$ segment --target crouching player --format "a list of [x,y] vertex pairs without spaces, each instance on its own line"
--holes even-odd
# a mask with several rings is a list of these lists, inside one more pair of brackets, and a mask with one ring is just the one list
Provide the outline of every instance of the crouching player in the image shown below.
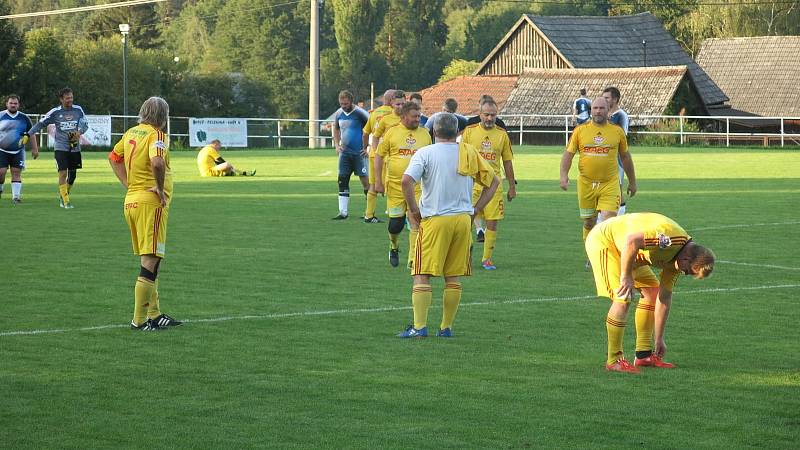
[[[412,157],[418,149],[431,144],[431,138],[426,129],[420,126],[421,107],[415,102],[405,102],[401,109],[400,116],[400,123],[390,128],[385,134],[378,147],[375,159],[375,174],[384,174],[384,161],[387,161],[386,182],[385,186],[381,176],[376,176],[375,190],[378,194],[386,192],[389,218],[388,228],[390,243],[389,263],[394,267],[399,266],[399,236],[405,226],[406,216],[409,206],[404,198],[401,185],[404,173]],[[408,265],[411,266],[414,244],[417,238],[418,228],[410,223]],[[417,185],[415,199],[419,200],[420,190]]]
[[141,266],[134,290],[135,307],[131,328],[143,331],[156,331],[164,327],[180,325],[180,321],[160,312],[157,276],[161,260],[164,256],[167,224],[173,186],[167,137],[162,130],[166,128],[169,109],[167,102],[160,97],[151,97],[143,103],[139,112],[138,125],[126,131],[109,155],[110,164],[115,174],[127,191],[124,202],[124,215],[130,229],[134,254],[140,256]]
[[[608,347],[606,369],[610,371],[639,373],[637,366],[650,366],[670,369],[675,365],[662,361],[666,351],[664,338],[665,328],[671,305],[673,288],[680,273],[702,280],[712,274],[716,257],[711,250],[694,243],[682,227],[667,217],[654,213],[635,213],[611,218],[594,227],[587,237],[585,245],[594,275],[598,295],[609,298],[612,302],[606,320]],[[635,312],[636,340],[636,357],[633,366],[625,360],[623,352],[623,338],[627,315],[634,288],[642,293]],[[661,268],[660,280],[655,277],[652,266]]]

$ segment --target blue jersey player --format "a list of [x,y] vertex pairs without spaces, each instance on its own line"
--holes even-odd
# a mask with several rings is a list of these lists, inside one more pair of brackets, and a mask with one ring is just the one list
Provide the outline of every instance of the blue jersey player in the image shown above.
[[365,151],[363,130],[369,118],[369,114],[363,109],[354,104],[354,95],[345,89],[339,93],[339,101],[340,107],[334,115],[333,134],[334,145],[339,157],[338,172],[339,198],[339,213],[333,220],[347,220],[350,194],[349,186],[351,174],[356,174],[361,180],[365,195],[369,188],[367,155]]
[[[5,105],[6,109],[0,112],[0,197],[3,192],[6,173],[9,167],[11,168],[12,180],[11,184],[12,190],[12,204],[21,204],[21,192],[22,186],[21,173],[25,167],[25,146],[29,139],[28,132],[32,127],[32,123],[29,117],[23,113],[19,112],[20,98],[13,94],[7,97]],[[34,159],[38,158],[39,152],[37,143],[35,139],[30,139],[32,154]]]
[[88,123],[83,110],[80,106],[73,104],[73,91],[69,88],[64,88],[59,91],[59,98],[61,105],[52,109],[28,132],[32,136],[44,127],[51,124],[55,125],[55,148],[54,155],[57,165],[59,189],[59,201],[62,208],[70,209],[73,207],[70,201],[69,194],[77,176],[77,169],[82,168],[80,136],[88,130]]
[[[609,104],[609,117],[608,121],[613,124],[620,126],[623,130],[626,136],[628,135],[629,125],[629,120],[628,115],[619,105],[621,98],[621,94],[618,88],[614,87],[607,87],[603,92],[603,96]],[[624,172],[621,161],[618,158],[618,164],[620,187],[621,192],[620,197],[621,202],[618,211],[618,215],[624,214],[626,210],[626,204],[624,194],[622,187],[624,180]]]
[[578,125],[582,124],[586,122],[590,119],[591,104],[591,100],[587,96],[587,92],[585,88],[581,88],[580,91],[580,97],[575,100],[573,104],[573,117]]

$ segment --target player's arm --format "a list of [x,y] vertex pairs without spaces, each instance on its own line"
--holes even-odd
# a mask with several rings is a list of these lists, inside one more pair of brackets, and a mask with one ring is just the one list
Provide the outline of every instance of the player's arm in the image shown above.
[[109,154],[108,159],[113,172],[123,186],[127,189],[128,185],[127,174],[124,163],[123,146],[123,142],[121,139]]
[[162,208],[166,206],[166,196],[164,190],[166,167],[166,162],[161,156],[154,156],[150,158],[151,171],[157,185],[149,190],[153,192],[159,196]]
[[482,211],[483,211],[487,203],[491,200],[499,186],[500,185],[500,181],[497,175],[494,175],[492,182],[489,187],[484,187],[477,201],[474,206],[473,217],[477,215]]
[[621,250],[620,275],[620,286],[617,291],[617,296],[621,298],[628,298],[632,293],[634,288],[633,271],[633,267],[638,251],[644,248],[644,233],[639,232],[629,234],[625,237],[624,246]]
[[663,357],[666,351],[666,347],[664,339],[665,329],[671,305],[672,296],[672,292],[663,286],[660,287],[655,307],[654,316],[654,344],[655,342],[654,352],[656,356]]
[[375,192],[383,194],[385,191],[382,174],[383,174],[384,156],[388,156],[389,141],[384,138],[378,146],[375,154],[374,163],[375,177],[375,183],[374,188]]
[[338,153],[342,153],[343,149],[341,143],[341,132],[337,125],[335,125],[332,130],[334,146],[336,152]]
[[408,214],[409,224],[413,227],[418,229],[421,219],[421,214],[415,195],[415,186],[417,182],[414,178],[406,173],[402,178],[401,185],[402,193],[408,207]]
[[43,117],[35,124],[33,126],[28,132],[29,136],[33,137],[43,128],[48,125],[56,123],[53,116],[54,109],[49,112]]
[[621,153],[620,159],[621,157],[622,166],[628,180],[628,185],[627,192],[630,197],[632,197],[636,194],[637,190],[635,171],[633,161],[631,156],[629,152]]
[[516,196],[516,180],[513,165],[513,153],[511,149],[510,140],[506,134],[503,153],[502,155],[504,171],[509,185],[507,195],[508,202],[511,202]]
[[567,151],[565,151],[562,157],[560,165],[560,185],[561,189],[566,191],[568,187],[569,183],[569,178],[568,176],[575,153]]

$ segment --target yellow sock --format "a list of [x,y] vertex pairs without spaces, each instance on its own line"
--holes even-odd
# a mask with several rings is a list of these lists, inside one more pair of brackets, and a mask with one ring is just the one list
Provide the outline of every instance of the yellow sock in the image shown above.
[[67,184],[63,184],[59,185],[59,192],[63,202],[66,203],[64,204],[69,203],[69,185]]
[[582,227],[583,237],[583,241],[586,241],[587,237],[591,230],[584,227]]
[[377,194],[370,190],[367,194],[367,198],[365,214],[365,218],[370,218],[375,217],[375,212],[377,200]]
[[440,325],[440,329],[452,328],[461,298],[462,291],[461,282],[446,282],[443,297],[443,312],[442,321]]
[[159,301],[158,284],[158,280],[156,280],[153,286],[153,295],[149,303],[150,303],[147,309],[147,319],[154,319],[161,315]]
[[391,234],[390,232],[389,236],[391,249],[396,250],[399,248],[399,242],[398,244],[399,234]]
[[142,277],[138,277],[135,286],[135,305],[134,310],[133,323],[138,326],[145,322],[149,306],[155,291],[155,287],[154,283],[147,279]]
[[652,339],[654,327],[654,311],[655,307],[653,304],[645,303],[643,297],[639,302],[636,309],[635,314],[636,340],[636,352],[652,352]]
[[412,300],[414,320],[414,328],[418,330],[425,327],[427,323],[428,310],[432,302],[432,289],[430,284],[419,284],[412,287]]
[[417,230],[411,230],[409,233],[409,241],[408,264],[409,269],[413,265],[415,249],[418,232]]
[[493,231],[485,228],[484,234],[483,255],[482,260],[484,261],[492,258],[493,250],[494,250],[497,237],[497,231]]
[[626,322],[617,320],[607,315],[606,324],[608,339],[608,348],[607,363],[612,364],[623,355],[623,339]]

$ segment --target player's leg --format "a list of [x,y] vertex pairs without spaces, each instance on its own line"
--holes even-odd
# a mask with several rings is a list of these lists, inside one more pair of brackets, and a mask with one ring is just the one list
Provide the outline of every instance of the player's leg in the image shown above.
[[607,345],[607,354],[606,369],[611,371],[634,372],[639,371],[624,359],[623,344],[624,331],[627,324],[626,320],[630,299],[617,297],[616,291],[619,287],[620,261],[620,255],[616,248],[610,243],[606,242],[599,231],[595,230],[588,235],[585,244],[586,252],[590,262],[596,286],[597,295],[609,298],[612,302],[606,317]]
[[482,259],[482,267],[487,270],[493,270],[497,267],[493,264],[492,257],[496,244],[497,238],[498,222],[504,218],[504,204],[503,191],[499,188],[484,210],[484,214],[486,227]]
[[443,313],[439,331],[436,336],[443,337],[453,337],[452,329],[461,299],[462,293],[462,287],[460,281],[460,276],[470,276],[471,258],[470,252],[471,242],[471,227],[468,215],[448,218],[452,229],[450,243],[445,260],[443,272],[445,276],[445,287],[443,295]]
[[17,166],[18,167],[11,166],[11,174],[12,202],[16,204],[21,202],[21,196],[22,186],[21,173],[23,169],[24,165],[24,161],[20,159],[19,164],[23,165],[23,167]]
[[0,152],[0,198],[4,190],[4,186],[8,164],[5,160],[6,155],[4,152]]
[[388,233],[389,234],[390,248],[389,260],[391,265],[396,268],[399,264],[399,239],[400,233],[405,229],[405,201],[392,197],[387,200],[389,212]]
[[376,181],[376,176],[374,168],[374,158],[371,154],[368,160],[368,177],[369,185],[367,195],[366,210],[365,208],[364,221],[367,223],[378,223],[380,222],[375,215],[375,212],[377,204],[377,194],[374,189]]
[[69,203],[69,193],[67,181],[69,166],[69,153],[62,151],[54,151],[54,156],[56,163],[58,174],[58,184],[60,205],[62,208]]
[[[483,212],[482,212],[474,216],[473,224],[475,228],[476,234],[476,242],[482,243],[485,242],[484,216]],[[473,189],[472,196],[472,204],[475,205],[480,196],[483,189],[480,185],[475,185]]]
[[236,174],[235,169],[233,165],[232,166],[228,161],[216,165],[210,170],[214,176],[233,176]]
[[585,242],[587,237],[597,221],[596,218],[598,209],[597,204],[599,183],[593,183],[579,178],[577,184],[577,189],[579,209],[579,213],[580,217],[583,222],[582,233],[582,238]]
[[615,217],[620,206],[620,192],[618,184],[612,181],[612,182],[603,183],[597,190],[597,210],[600,211],[599,218],[597,224],[612,217]]
[[430,283],[430,276],[441,276],[447,248],[441,245],[441,217],[425,218],[420,225],[415,247],[414,264],[412,270],[413,279],[412,294],[412,302],[414,323],[397,336],[402,338],[423,337],[427,336],[427,321],[428,313],[432,300],[432,291]]
[[347,218],[349,213],[350,189],[350,177],[353,170],[351,158],[345,153],[340,153],[338,159],[338,204],[339,214],[332,220],[342,220]]
[[635,313],[636,339],[636,357],[634,361],[634,366],[641,367],[645,366],[663,368],[674,368],[675,365],[664,361],[652,352],[653,347],[654,315],[659,289],[659,283],[651,268],[646,266],[638,268],[634,274],[634,278],[637,284],[645,284],[640,289],[642,296],[639,301]]
[[67,188],[69,194],[73,186],[77,177],[77,170],[82,168],[82,156],[81,152],[68,152],[69,161],[68,162],[69,166],[67,176]]
[[[407,267],[410,269],[413,267],[415,250],[416,245],[418,236],[418,223],[415,227],[407,218],[407,213],[408,209],[406,204],[406,222],[409,228],[409,247],[407,263]],[[415,200],[418,205],[421,195],[421,189],[419,183],[415,187]]]

